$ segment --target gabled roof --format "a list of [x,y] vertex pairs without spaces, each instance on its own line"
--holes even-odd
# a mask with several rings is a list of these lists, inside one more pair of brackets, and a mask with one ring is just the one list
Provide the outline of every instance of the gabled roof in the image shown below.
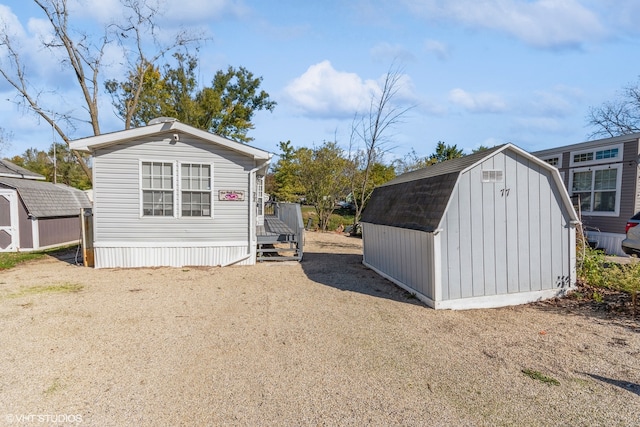
[[18,166],[7,160],[0,159],[0,177],[9,177],[26,179],[43,180],[46,178],[42,175],[38,174],[22,167]]
[[97,149],[102,148],[137,139],[156,135],[167,134],[184,133],[208,142],[219,145],[240,153],[244,154],[257,160],[268,160],[273,156],[269,152],[255,148],[245,144],[227,139],[218,135],[213,134],[180,122],[174,119],[165,119],[162,121],[152,121],[149,125],[131,129],[108,133],[76,140],[70,142],[69,145],[72,150],[88,152],[92,152]]
[[12,178],[0,177],[0,186],[12,188],[17,191],[27,210],[28,214],[36,218],[57,217],[79,215],[81,208],[91,208],[91,204],[87,196],[83,191],[61,184],[54,184],[49,182]]
[[564,201],[566,208],[573,214],[572,219],[576,221],[577,217],[557,169],[549,164],[511,144],[507,144],[455,159],[450,160],[418,170],[403,174],[375,189],[362,215],[362,222],[391,226],[429,232],[434,232],[438,227],[447,208],[449,200],[462,173],[472,168],[477,164],[505,150],[511,150],[546,169],[550,170],[558,189],[565,193]]

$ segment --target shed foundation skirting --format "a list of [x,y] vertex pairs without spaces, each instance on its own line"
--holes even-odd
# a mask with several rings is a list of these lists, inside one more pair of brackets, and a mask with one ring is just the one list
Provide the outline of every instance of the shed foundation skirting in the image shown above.
[[414,289],[397,280],[364,261],[364,265],[411,294],[431,308],[438,309],[447,309],[458,310],[471,309],[494,308],[515,305],[525,304],[564,295],[569,291],[575,288],[575,286],[537,291],[508,294],[464,298],[442,301],[436,301],[418,292]]
[[216,246],[205,246],[201,245],[187,246],[181,246],[166,244],[158,244],[158,246],[151,246],[147,243],[139,246],[131,245],[127,247],[116,247],[96,244],[94,248],[95,268],[122,268],[159,267],[163,266],[172,267],[199,266],[250,265],[255,264],[255,245],[251,245],[251,253],[248,253],[248,245],[245,243],[241,245],[227,246],[223,244]]

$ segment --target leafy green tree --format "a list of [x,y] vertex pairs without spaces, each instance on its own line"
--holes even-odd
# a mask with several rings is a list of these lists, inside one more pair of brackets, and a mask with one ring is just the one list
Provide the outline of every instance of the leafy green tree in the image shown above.
[[473,154],[485,151],[490,149],[493,147],[489,147],[482,145],[481,145],[477,148],[472,150],[472,154]]
[[55,151],[53,144],[47,152],[33,148],[29,148],[21,155],[9,159],[12,163],[44,176],[46,180],[50,182],[61,183],[81,189],[87,189],[91,188],[91,182],[80,165],[77,161],[74,154],[70,151],[67,145],[62,143],[55,143]]
[[304,188],[302,187],[298,178],[298,165],[296,157],[296,151],[290,141],[281,141],[279,144],[280,152],[279,159],[273,169],[273,187],[268,189],[269,193],[274,196],[276,200],[287,202],[297,202],[304,193]]
[[162,75],[158,67],[148,63],[144,63],[135,71],[129,72],[127,81],[121,83],[116,80],[106,80],[105,88],[112,98],[112,104],[115,108],[117,113],[123,120],[125,129],[142,126],[153,118],[162,116],[162,112],[168,109],[171,101]]
[[[361,213],[369,199],[375,188],[394,178],[396,175],[395,169],[393,165],[386,165],[376,159],[369,164],[367,168],[359,167],[367,162],[365,159],[368,154],[364,150],[360,150],[352,159],[348,164],[351,187],[351,193],[352,201],[356,207],[356,214]],[[354,217],[354,225],[359,221],[359,216]],[[357,211],[359,206],[360,212]]]
[[120,117],[126,122],[129,116],[132,126],[139,126],[149,122],[153,118],[162,116],[173,117],[186,124],[241,142],[248,142],[252,140],[246,133],[255,127],[251,121],[255,112],[262,110],[273,111],[277,102],[270,100],[268,92],[259,89],[262,78],[256,77],[244,67],[236,68],[230,67],[225,71],[216,72],[210,85],[200,89],[196,75],[199,59],[190,55],[175,53],[176,67],[166,64],[162,73],[154,67],[148,67],[143,80],[142,89],[135,104],[131,101],[137,95],[132,91],[136,87],[131,81],[138,73],[130,73],[129,80],[122,82],[112,80],[106,83],[106,90],[111,94],[114,106]]
[[334,212],[336,204],[346,193],[349,186],[349,180],[346,173],[347,167],[347,160],[341,148],[334,142],[324,142],[322,146],[311,149],[303,147],[298,149],[295,154],[297,166],[296,172],[299,182],[304,189],[307,203],[313,205],[318,216],[319,227],[322,231],[326,231],[329,223],[330,216]]
[[430,164],[434,164],[443,162],[447,160],[463,157],[464,155],[462,149],[458,149],[456,145],[451,146],[446,144],[442,141],[439,141],[437,145],[434,153],[429,156],[428,161]]

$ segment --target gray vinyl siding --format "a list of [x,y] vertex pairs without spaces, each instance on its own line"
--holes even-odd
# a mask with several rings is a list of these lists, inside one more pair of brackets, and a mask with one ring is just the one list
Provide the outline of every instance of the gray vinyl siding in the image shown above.
[[[558,285],[558,278],[567,278],[570,274],[570,242],[569,215],[549,171],[511,151],[503,151],[461,174],[442,222],[441,241],[442,256],[441,260],[442,300],[448,300],[553,289]],[[504,170],[504,183],[482,183],[482,169]]]
[[[246,156],[219,146],[201,141],[183,134],[179,142],[171,143],[170,135],[160,141],[149,138],[121,144],[98,150],[94,153],[94,220],[95,241],[100,243],[117,242],[214,242],[247,241],[249,233],[249,202],[251,198],[248,173],[254,166],[253,161]],[[140,165],[140,161],[174,161],[204,164],[212,164],[213,185],[212,200],[213,218],[140,217]],[[222,202],[217,200],[219,190],[245,190],[245,200],[240,202]]]
[[375,224],[363,223],[364,254],[364,263],[398,282],[415,290],[425,296],[433,300],[435,299],[434,266],[434,242],[433,233]]
[[637,135],[627,137],[618,137],[572,145],[543,151],[533,154],[543,157],[548,157],[561,154],[563,158],[562,165],[559,165],[559,170],[564,174],[564,183],[570,194],[569,182],[571,170],[570,165],[570,152],[579,150],[623,143],[622,175],[619,216],[603,216],[583,214],[582,219],[583,225],[590,229],[596,229],[604,233],[612,233],[623,234],[627,220],[636,213],[640,211],[640,175],[638,165],[639,144]]

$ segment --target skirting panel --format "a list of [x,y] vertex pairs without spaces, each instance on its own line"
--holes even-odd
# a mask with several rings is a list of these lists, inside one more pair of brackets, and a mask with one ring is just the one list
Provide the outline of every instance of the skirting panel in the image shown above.
[[255,265],[255,249],[251,254],[247,254],[247,245],[241,246],[209,247],[95,247],[95,268],[123,268],[156,267],[166,266],[170,267],[201,266]]
[[597,248],[604,250],[607,254],[611,255],[624,256],[628,256],[621,250],[621,242],[625,239],[626,235],[625,234],[609,233],[593,231],[587,231],[588,239],[593,243],[597,244]]

